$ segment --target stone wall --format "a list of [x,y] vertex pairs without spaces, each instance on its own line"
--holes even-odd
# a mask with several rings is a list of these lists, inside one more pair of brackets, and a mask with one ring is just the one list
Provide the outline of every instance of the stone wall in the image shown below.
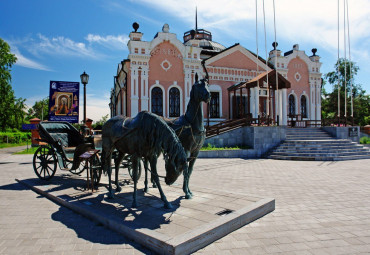
[[286,127],[279,126],[277,127],[246,127],[238,128],[234,130],[221,134],[217,136],[206,139],[204,144],[206,145],[209,143],[217,147],[224,147],[247,146],[252,149],[235,150],[216,151],[201,151],[199,156],[200,158],[209,157],[231,157],[254,158],[259,158],[268,152],[268,151],[277,146],[286,139]]
[[351,138],[349,135],[349,128],[353,128],[352,127],[322,127],[322,131],[323,130],[327,132],[334,137],[338,139],[348,139],[358,143],[360,138],[360,129],[357,125],[357,127],[353,127],[356,128],[357,128],[357,136],[353,136]]

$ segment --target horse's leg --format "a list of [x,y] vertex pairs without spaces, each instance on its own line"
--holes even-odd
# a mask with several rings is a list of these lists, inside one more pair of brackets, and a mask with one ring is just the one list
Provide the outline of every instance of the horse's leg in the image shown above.
[[151,174],[151,180],[152,186],[153,188],[157,188],[157,186],[154,180],[154,177],[152,173]]
[[134,188],[133,197],[132,208],[137,208],[137,189],[138,175],[138,171],[139,171],[138,167],[140,167],[140,162],[138,157],[134,156],[131,157],[132,163],[132,176],[134,183]]
[[144,158],[143,161],[145,172],[145,179],[144,183],[145,185],[144,192],[147,192],[145,193],[149,192],[148,183],[148,160]]
[[108,191],[108,198],[114,198],[114,194],[112,190],[111,178],[112,168],[111,170],[111,165],[112,151],[113,149],[108,146],[107,145],[105,150],[103,146],[103,150],[102,155],[104,158],[104,167],[106,168],[108,175],[109,182]]
[[199,151],[191,155],[191,159],[189,163],[188,170],[183,173],[184,175],[183,190],[185,194],[185,198],[188,199],[192,198],[193,195],[189,187],[190,176],[191,176],[196,159],[198,155]]
[[151,170],[152,172],[152,176],[157,186],[160,193],[161,199],[164,203],[164,207],[167,209],[171,209],[172,208],[172,204],[169,202],[168,202],[166,197],[164,194],[160,184],[158,175],[156,166],[157,164],[157,158],[153,157],[150,161]]
[[119,168],[121,163],[124,156],[124,153],[119,152],[117,157],[115,159],[115,179],[116,191],[119,192],[122,190],[119,184],[118,176],[119,172]]

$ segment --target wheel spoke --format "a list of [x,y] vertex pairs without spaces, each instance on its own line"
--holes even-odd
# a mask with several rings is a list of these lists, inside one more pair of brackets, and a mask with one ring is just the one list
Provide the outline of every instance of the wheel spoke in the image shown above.
[[41,168],[40,173],[39,171],[40,176],[41,176],[44,169],[45,168]]
[[48,176],[52,176],[51,175],[48,168],[52,169],[48,166],[47,166],[46,170],[48,174]]

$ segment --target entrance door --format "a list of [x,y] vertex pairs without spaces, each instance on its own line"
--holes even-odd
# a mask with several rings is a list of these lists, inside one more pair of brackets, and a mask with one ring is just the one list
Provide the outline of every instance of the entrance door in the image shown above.
[[259,100],[259,111],[260,117],[267,117],[267,98],[265,97],[260,97]]

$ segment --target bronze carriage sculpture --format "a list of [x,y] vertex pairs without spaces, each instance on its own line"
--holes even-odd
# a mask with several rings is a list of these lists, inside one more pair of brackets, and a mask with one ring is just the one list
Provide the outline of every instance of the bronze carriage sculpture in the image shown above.
[[[86,169],[84,162],[78,157],[86,152],[95,148],[92,136],[86,138],[75,128],[68,122],[49,122],[41,122],[38,128],[41,139],[38,139],[41,145],[34,154],[33,161],[33,167],[36,175],[43,180],[50,180],[55,175],[58,165],[61,170],[66,170],[74,174],[79,174]],[[100,157],[99,155],[95,155],[91,162],[90,167],[92,168],[94,185],[98,185],[100,181],[102,171]]]

